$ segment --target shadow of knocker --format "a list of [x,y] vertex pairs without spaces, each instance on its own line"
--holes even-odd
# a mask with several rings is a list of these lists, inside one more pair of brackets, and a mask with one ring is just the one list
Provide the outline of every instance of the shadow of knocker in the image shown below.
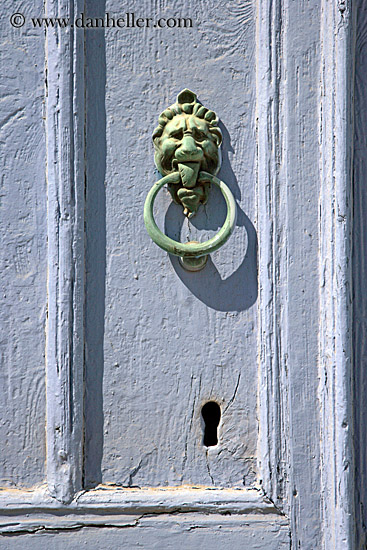
[[[209,256],[206,266],[200,272],[189,272],[183,268],[177,256],[169,255],[173,267],[176,273],[185,286],[202,302],[212,309],[226,312],[247,310],[257,301],[257,237],[255,229],[250,220],[236,202],[237,214],[236,230],[227,243],[220,249]],[[203,230],[210,231],[216,231],[222,226],[226,213],[224,201],[219,199],[219,190],[212,189],[210,198],[207,207],[201,208],[198,214],[189,220],[193,231]],[[188,220],[183,216],[181,207],[171,203],[166,212],[164,223],[164,231],[166,235],[174,240],[179,241],[181,236],[183,223]],[[233,267],[234,262],[238,267],[228,275],[222,273]],[[216,208],[210,208],[214,204]]]

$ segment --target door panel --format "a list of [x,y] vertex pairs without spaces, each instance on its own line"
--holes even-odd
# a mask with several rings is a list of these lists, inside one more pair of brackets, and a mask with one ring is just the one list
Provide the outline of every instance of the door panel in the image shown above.
[[[47,307],[46,279],[47,273],[47,216],[45,165],[44,102],[44,44],[37,34],[29,28],[27,33],[21,34],[4,19],[1,32],[2,67],[1,118],[2,175],[0,205],[0,230],[2,237],[0,252],[0,278],[2,306],[0,316],[1,367],[0,372],[0,438],[2,450],[0,461],[0,484],[9,487],[30,486],[44,481],[45,471],[45,432],[44,428],[45,410],[45,330]],[[34,10],[42,10],[42,2],[35,2]]]
[[[87,370],[104,370],[103,401],[103,457],[100,465],[93,463],[95,440],[102,444],[102,436],[95,431],[96,412],[90,407],[87,417],[87,461],[86,478],[91,484],[99,467],[102,482],[123,485],[153,486],[191,484],[240,487],[253,485],[256,479],[256,456],[258,425],[256,417],[257,387],[256,233],[253,224],[255,213],[255,122],[254,118],[255,76],[255,12],[251,3],[233,2],[227,6],[197,2],[194,9],[175,3],[153,7],[149,1],[138,7],[142,14],[165,18],[181,15],[192,18],[193,28],[138,29],[133,38],[126,28],[105,33],[106,75],[93,73],[93,78],[105,78],[106,162],[104,185],[105,212],[97,211],[106,221],[105,236],[97,235],[96,220],[86,219],[90,262],[86,283],[88,300],[93,303],[97,297],[87,283],[101,267],[92,255],[105,256],[106,263],[103,335],[93,333],[87,340]],[[176,100],[176,95],[186,86],[196,92],[200,101],[219,114],[224,136],[222,169],[219,175],[230,187],[238,202],[238,226],[230,241],[213,256],[201,273],[186,273],[175,258],[170,258],[153,244],[144,227],[142,213],[146,193],[160,176],[154,168],[151,136],[161,112]],[[184,241],[210,238],[223,223],[225,213],[224,200],[213,189],[208,205],[187,224],[179,207],[171,204],[169,193],[163,191],[157,199],[156,216],[162,228],[173,238]],[[222,410],[218,445],[210,450],[204,446],[201,408],[208,401],[216,401]],[[103,182],[90,171],[87,181],[87,203],[94,201]],[[118,2],[107,2],[105,11],[116,16],[121,8]],[[101,390],[90,375],[87,394],[92,395]],[[103,363],[94,361],[103,336]],[[231,94],[222,94],[230,86]],[[105,245],[105,252],[96,249]]]

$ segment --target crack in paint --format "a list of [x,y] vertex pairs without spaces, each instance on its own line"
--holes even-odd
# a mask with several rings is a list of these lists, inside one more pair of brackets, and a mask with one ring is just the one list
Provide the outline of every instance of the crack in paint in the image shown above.
[[[137,527],[141,519],[148,514],[143,514],[134,520],[134,522],[130,522],[122,525],[117,523],[103,523],[93,522],[83,523],[77,522],[72,525],[63,526],[59,524],[51,527],[44,525],[38,525],[33,528],[29,527],[21,528],[16,529],[6,532],[0,532],[0,535],[4,537],[8,537],[31,534],[36,534],[41,532],[78,531],[85,528],[99,528],[103,529],[106,528],[123,529],[131,527]],[[13,524],[9,524],[10,527]],[[16,527],[15,523],[13,527]],[[5,524],[3,527],[7,527]]]
[[205,453],[206,458],[206,462],[208,474],[210,478],[213,485],[215,485],[214,479],[213,478],[211,474],[209,462],[208,452],[208,448]]
[[151,455],[156,452],[158,452],[156,448],[151,451],[147,452],[140,460],[138,464],[129,474],[128,479],[129,479],[127,484],[125,487],[131,488],[134,487],[133,484],[133,479],[140,470],[145,464],[146,459]]
[[223,412],[223,414],[225,413],[233,402],[236,396],[240,381],[241,375],[241,373],[239,373],[237,383],[233,394],[226,407]]

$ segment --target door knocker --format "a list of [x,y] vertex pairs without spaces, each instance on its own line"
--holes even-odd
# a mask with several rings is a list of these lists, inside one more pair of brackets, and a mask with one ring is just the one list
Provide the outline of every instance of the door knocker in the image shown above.
[[[186,88],[177,96],[177,102],[162,113],[159,118],[159,123],[152,136],[155,149],[155,163],[159,171],[164,177],[155,183],[147,195],[144,208],[144,221],[148,232],[153,241],[164,250],[180,257],[183,267],[190,271],[198,271],[205,266],[209,254],[220,248],[228,240],[234,229],[236,222],[236,203],[228,186],[214,175],[219,171],[221,161],[220,148],[222,137],[218,124],[217,115],[198,102],[195,94]],[[174,203],[182,205],[184,214],[189,218],[193,217],[201,204],[207,204],[210,185],[214,184],[222,191],[227,207],[227,215],[223,226],[214,237],[203,243],[192,242],[182,243],[173,240],[160,231],[154,219],[153,212],[154,201],[160,189],[167,184]]]

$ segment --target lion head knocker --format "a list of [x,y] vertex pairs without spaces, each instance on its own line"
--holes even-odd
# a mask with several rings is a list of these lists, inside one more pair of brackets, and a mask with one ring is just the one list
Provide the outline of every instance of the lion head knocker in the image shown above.
[[214,175],[218,172],[221,163],[220,148],[222,140],[222,135],[218,125],[217,115],[197,101],[197,95],[185,88],[177,97],[176,103],[164,111],[159,117],[159,124],[152,135],[155,149],[155,163],[162,176],[172,175],[168,188],[174,201],[183,206],[185,215],[190,218],[197,212],[199,205],[207,202],[210,182],[205,173]]

